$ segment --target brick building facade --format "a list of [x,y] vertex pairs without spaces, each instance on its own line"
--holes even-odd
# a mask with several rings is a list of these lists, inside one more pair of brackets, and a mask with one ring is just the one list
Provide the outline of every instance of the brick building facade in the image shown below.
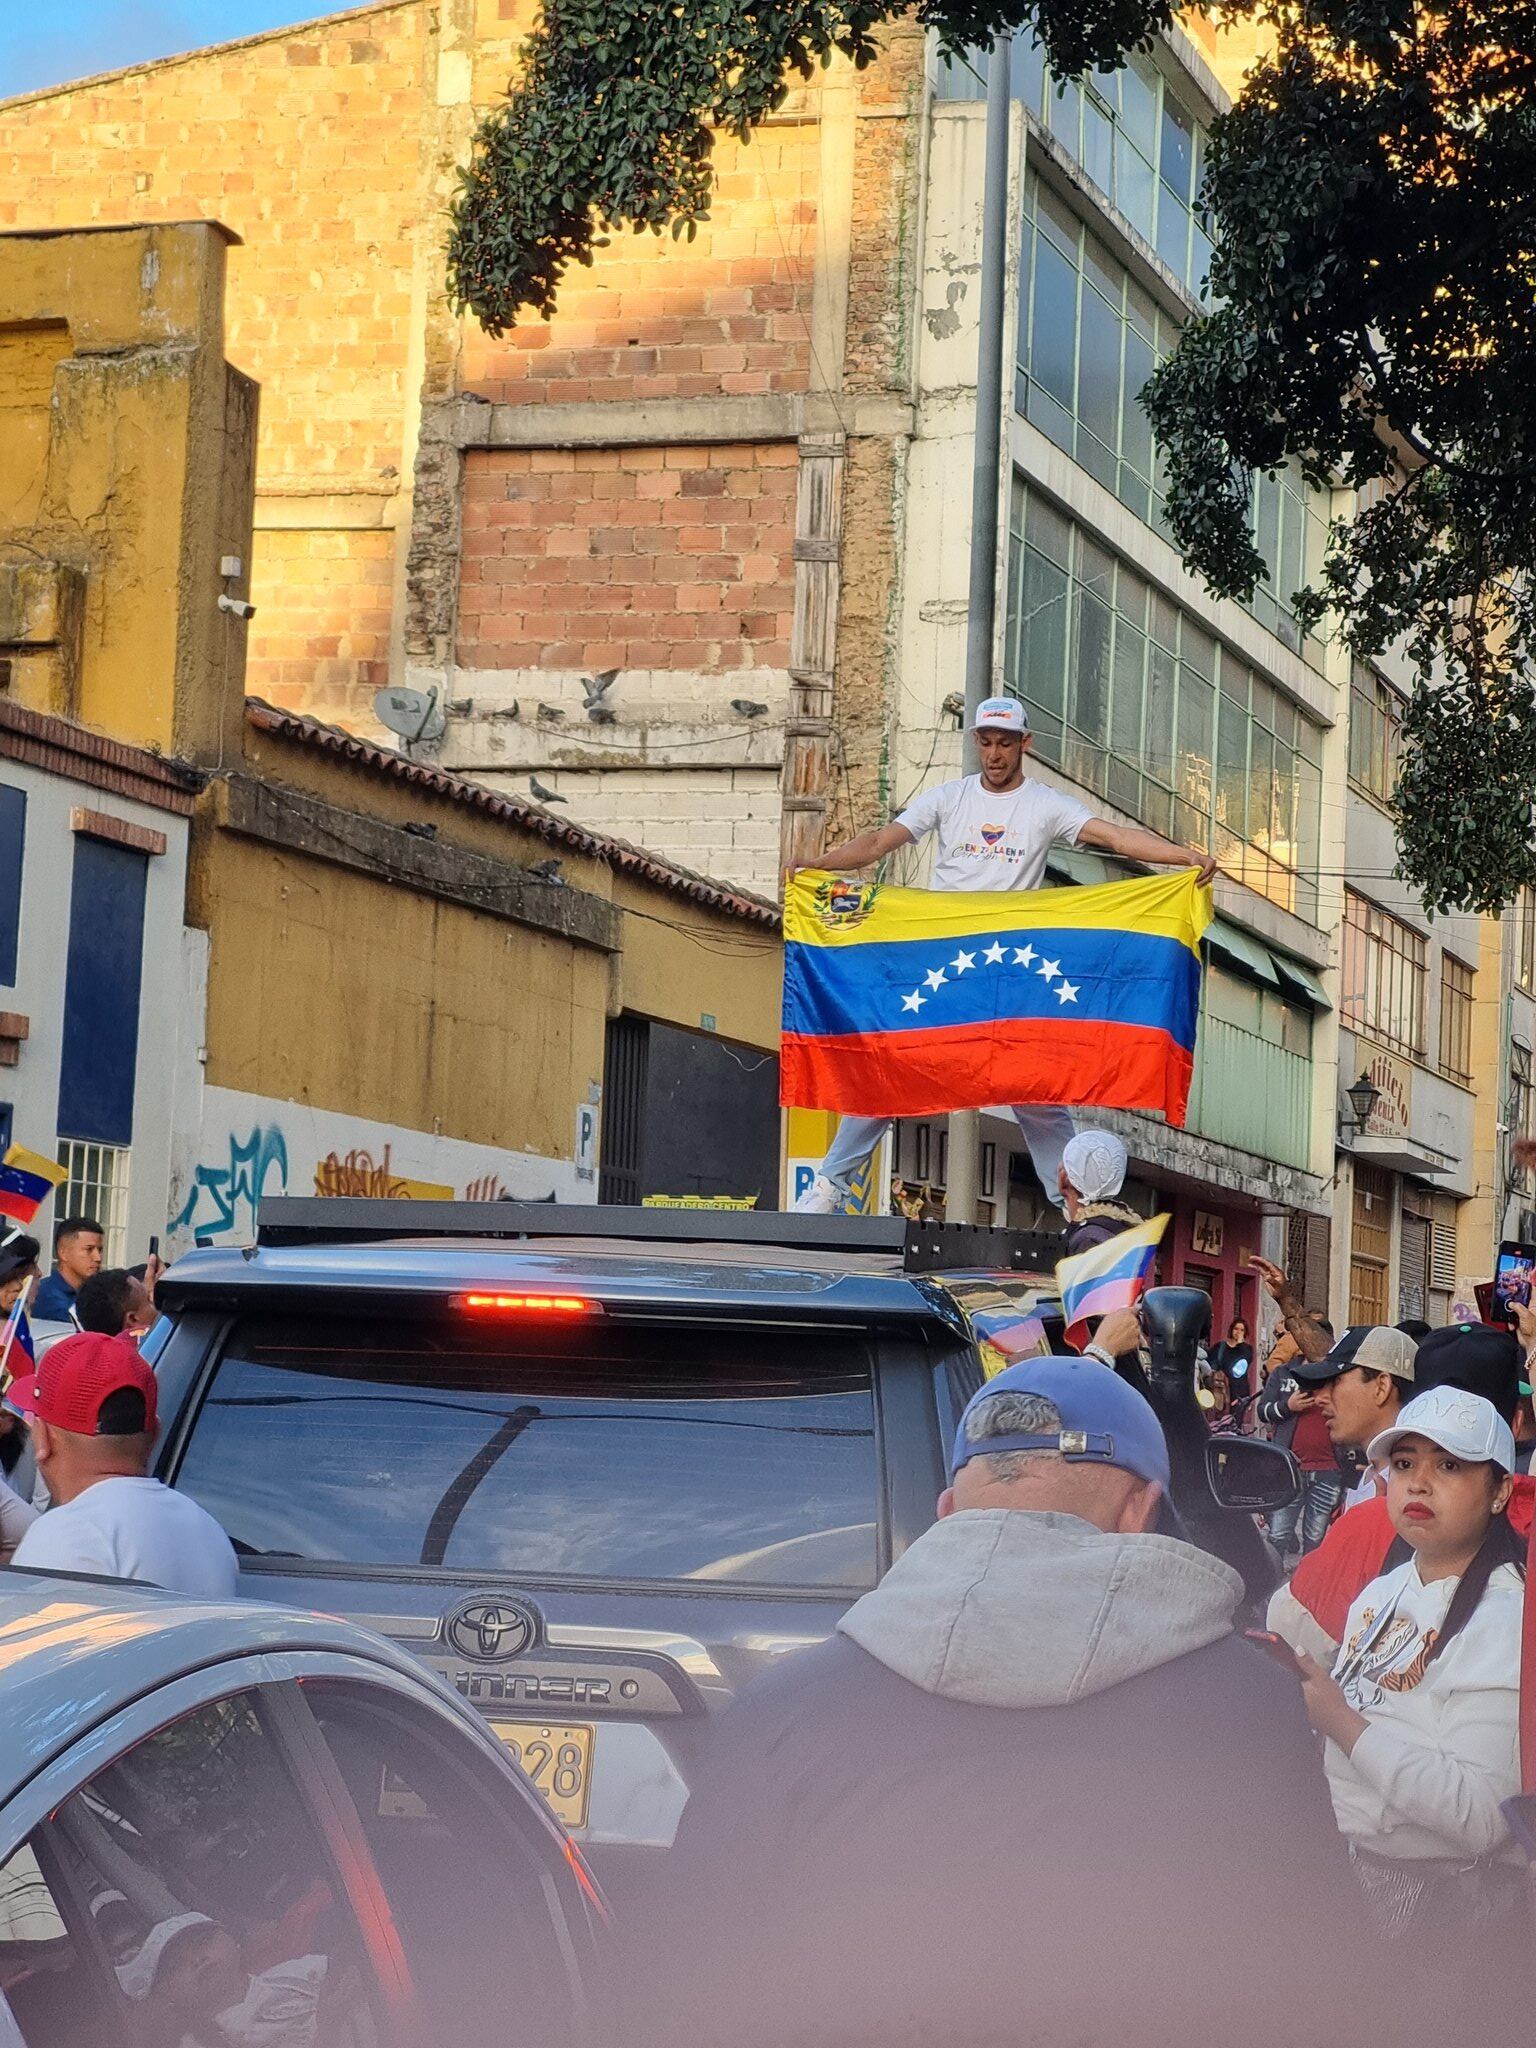
[[[0,226],[25,228],[218,216],[242,239],[230,262],[229,352],[263,386],[249,651],[251,686],[279,703],[373,732],[372,694],[388,680],[436,689],[449,709],[440,763],[525,792],[534,775],[578,818],[742,881],[771,883],[780,853],[781,787],[802,846],[849,826],[883,799],[911,366],[912,280],[926,53],[920,32],[896,31],[883,61],[862,74],[837,65],[791,95],[747,147],[721,138],[716,212],[692,243],[623,235],[569,280],[553,323],[531,318],[498,340],[450,315],[442,282],[443,212],[477,117],[504,89],[532,0],[388,0],[325,19],[5,103],[0,128],[13,176],[0,203]],[[610,670],[609,719],[588,718],[586,678]]]

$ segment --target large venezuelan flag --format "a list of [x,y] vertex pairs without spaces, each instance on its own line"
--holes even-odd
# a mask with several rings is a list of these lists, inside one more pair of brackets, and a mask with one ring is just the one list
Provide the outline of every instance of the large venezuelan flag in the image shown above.
[[983,894],[887,888],[808,869],[791,878],[785,905],[786,959],[781,1070],[782,1102],[870,1116],[916,1116],[1013,1101],[1158,1110],[1182,1125],[1192,1073],[1200,984],[1199,943],[1212,915],[1210,890],[1197,885],[1194,869],[1097,887]]

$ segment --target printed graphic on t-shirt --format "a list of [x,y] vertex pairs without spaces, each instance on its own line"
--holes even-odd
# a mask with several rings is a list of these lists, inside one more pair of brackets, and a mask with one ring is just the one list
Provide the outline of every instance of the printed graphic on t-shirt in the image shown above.
[[1338,1682],[1355,1710],[1367,1713],[1387,1695],[1415,1690],[1422,1681],[1440,1631],[1436,1628],[1421,1628],[1410,1614],[1382,1613],[1369,1607],[1363,1609],[1361,1625],[1346,1643]]

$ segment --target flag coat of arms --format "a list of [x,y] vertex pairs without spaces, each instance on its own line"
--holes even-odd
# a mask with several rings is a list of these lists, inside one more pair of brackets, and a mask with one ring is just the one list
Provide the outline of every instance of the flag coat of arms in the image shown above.
[[1162,1213],[1141,1226],[1121,1232],[1084,1252],[1058,1262],[1056,1272],[1067,1342],[1079,1350],[1087,1340],[1090,1321],[1134,1304],[1144,1290],[1170,1217]]
[[895,889],[807,869],[793,876],[786,893],[781,1095],[784,1103],[870,1116],[918,1116],[1001,1103],[1048,1103],[1160,1111],[1174,1125],[1183,1124],[1193,1067],[1201,971],[1199,944],[1212,916],[1211,895],[1189,870],[1095,887],[993,893]]

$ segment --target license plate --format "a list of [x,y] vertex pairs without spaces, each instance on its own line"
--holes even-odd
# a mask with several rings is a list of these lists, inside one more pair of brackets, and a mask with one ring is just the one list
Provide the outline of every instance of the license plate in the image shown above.
[[567,1828],[580,1828],[585,1824],[589,1799],[594,1730],[590,1725],[553,1725],[494,1720],[491,1727],[558,1818]]

